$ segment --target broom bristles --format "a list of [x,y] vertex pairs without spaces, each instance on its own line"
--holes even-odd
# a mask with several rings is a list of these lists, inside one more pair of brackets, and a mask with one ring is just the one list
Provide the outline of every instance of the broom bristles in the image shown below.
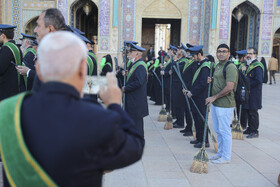
[[190,169],[191,172],[196,173],[208,173],[208,156],[206,152],[204,147],[202,147],[202,149],[196,153],[196,156],[195,154],[194,159]]
[[159,111],[158,121],[163,122],[165,122],[167,119],[167,114],[165,109],[163,105],[160,112]]
[[243,140],[244,140],[243,129],[240,123],[238,123],[235,127],[231,129],[232,139]]
[[232,139],[244,140],[243,129],[239,121],[236,126],[233,128],[232,129]]
[[172,116],[170,113],[167,117],[167,120],[164,127],[165,130],[168,130],[173,128],[173,121]]

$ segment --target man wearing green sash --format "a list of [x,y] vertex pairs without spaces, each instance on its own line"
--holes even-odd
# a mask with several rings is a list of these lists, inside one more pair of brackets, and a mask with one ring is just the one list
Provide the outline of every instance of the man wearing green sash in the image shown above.
[[[190,90],[186,93],[189,98],[192,97],[194,101],[199,109],[202,115],[205,116],[206,112],[206,109],[205,100],[207,97],[208,89],[208,85],[207,81],[210,73],[210,64],[211,64],[203,55],[203,46],[202,45],[198,46],[195,46],[188,49],[191,53],[193,57],[194,63],[193,69],[194,75],[192,81]],[[195,148],[201,148],[202,146],[203,136],[204,122],[202,118],[200,116],[197,110],[191,102],[191,111],[192,111],[195,124],[196,134],[196,140],[189,141],[192,145],[193,143]],[[209,147],[208,134],[207,132],[206,135],[206,147]]]
[[146,50],[145,49],[141,47],[138,46],[132,42],[130,44],[130,49],[128,53],[128,56],[132,64],[129,70],[128,69],[128,74],[126,78],[126,85],[122,87],[122,90],[125,94],[125,109],[133,120],[134,120],[139,131],[141,132],[142,136],[144,136],[144,129],[143,118],[149,114],[148,110],[147,95],[147,68],[146,64],[142,59],[142,52]]
[[[39,77],[43,83],[38,91],[33,94],[26,92],[7,99],[0,103],[0,147],[4,170],[10,186],[34,186],[38,187],[51,186],[94,186],[101,187],[103,171],[125,167],[137,161],[141,158],[144,146],[144,140],[132,119],[121,108],[121,91],[118,87],[115,76],[111,73],[107,75],[107,89],[102,88],[99,94],[104,103],[106,108],[81,100],[82,90],[87,72],[87,62],[86,58],[88,53],[85,43],[71,32],[59,31],[47,35],[40,43],[38,50],[38,59],[36,69]],[[4,177],[4,186],[7,181]]]
[[16,26],[1,24],[0,25],[0,43],[4,45],[2,47],[0,50],[0,101],[6,98],[14,95],[20,92],[25,90],[24,81],[22,76],[18,73],[15,66],[23,64],[22,63],[22,53],[20,49],[15,43],[13,39],[14,35],[14,28],[16,28]]
[[258,110],[262,108],[262,86],[264,74],[264,68],[261,62],[258,61],[257,56],[258,53],[256,49],[252,47],[250,47],[247,51],[247,58],[249,65],[246,71],[246,77],[248,77],[250,81],[250,89],[249,100],[247,104],[243,106],[241,117],[241,121],[242,127],[246,127],[248,122],[248,127],[244,133],[244,134],[248,134],[247,138],[255,138],[259,136],[258,127],[259,129],[259,117]]
[[24,51],[23,56],[23,62],[22,66],[17,66],[17,69],[20,74],[24,76],[25,85],[27,90],[31,90],[32,89],[34,77],[30,71],[35,71],[35,61],[36,51],[32,46],[34,40],[35,42],[36,37],[21,33],[22,37],[23,35],[22,42],[22,47]]

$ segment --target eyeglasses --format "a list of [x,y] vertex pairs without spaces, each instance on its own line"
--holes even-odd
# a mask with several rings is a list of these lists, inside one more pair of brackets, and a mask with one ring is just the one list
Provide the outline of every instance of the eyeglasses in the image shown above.
[[222,54],[226,54],[230,51],[219,51],[218,49],[217,53]]
[[255,53],[247,53],[247,55],[253,55]]

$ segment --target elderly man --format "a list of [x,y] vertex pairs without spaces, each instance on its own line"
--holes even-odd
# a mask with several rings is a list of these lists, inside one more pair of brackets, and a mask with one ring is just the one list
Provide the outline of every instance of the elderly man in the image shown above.
[[145,49],[141,47],[138,46],[132,42],[130,42],[130,49],[128,55],[128,57],[132,63],[128,70],[128,74],[126,80],[126,86],[121,88],[123,89],[122,90],[125,94],[125,109],[131,117],[135,122],[139,130],[144,137],[144,135],[143,118],[149,114],[148,110],[147,95],[147,67],[145,62],[143,62],[142,57],[142,52],[146,50]]
[[246,77],[248,77],[250,81],[250,91],[248,104],[244,105],[244,110],[242,110],[241,121],[242,126],[246,127],[247,121],[248,123],[248,127],[244,133],[245,134],[250,134],[246,137],[249,138],[255,138],[259,136],[258,130],[259,126],[259,117],[258,110],[262,108],[262,86],[264,75],[264,67],[262,63],[258,61],[257,56],[258,53],[256,49],[252,47],[250,47],[247,51],[247,61],[249,64],[248,68],[243,66],[243,70],[246,69]]
[[4,165],[5,173],[11,186],[101,186],[103,171],[124,167],[140,159],[143,151],[144,141],[133,121],[121,108],[121,92],[117,85],[115,76],[111,74],[107,75],[108,88],[100,90],[100,96],[108,109],[81,100],[81,93],[87,72],[87,47],[74,33],[62,31],[47,35],[42,41],[38,49],[38,64],[36,68],[39,77],[44,83],[35,94],[28,93],[19,94],[0,103],[0,125],[1,153]]

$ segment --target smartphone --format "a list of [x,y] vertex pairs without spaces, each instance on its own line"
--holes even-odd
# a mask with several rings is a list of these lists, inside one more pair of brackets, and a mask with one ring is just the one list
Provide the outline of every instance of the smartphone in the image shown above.
[[97,95],[100,90],[101,86],[104,86],[106,90],[107,86],[107,80],[106,76],[86,76],[85,83],[84,81],[83,93],[88,94],[93,94]]
[[18,65],[14,62],[12,61],[11,61],[12,64],[16,66]]

